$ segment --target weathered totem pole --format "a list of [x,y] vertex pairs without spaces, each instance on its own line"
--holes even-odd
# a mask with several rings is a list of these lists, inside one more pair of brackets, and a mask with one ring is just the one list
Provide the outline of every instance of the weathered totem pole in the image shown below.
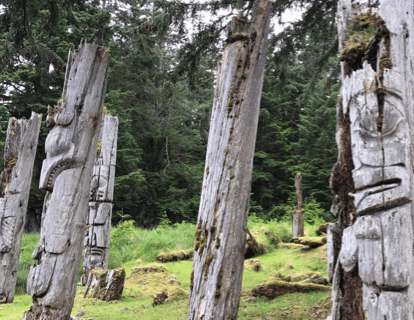
[[85,233],[85,223],[87,218],[90,187],[101,121],[109,58],[109,50],[94,44],[82,43],[77,52],[69,52],[63,97],[54,108],[49,107],[47,121],[49,126],[53,126],[45,141],[46,158],[43,163],[40,180],[40,188],[47,190],[44,203],[39,244],[33,252],[33,258],[39,262],[30,268],[27,286],[28,292],[32,297],[34,304],[22,319],[40,319],[44,320],[69,319],[76,290],[77,276]]
[[338,111],[337,140],[339,151],[338,161],[334,167],[331,179],[331,186],[336,195],[332,210],[338,221],[328,234],[328,258],[330,273],[333,277],[332,298],[333,302],[332,313],[329,319],[367,319],[371,320],[414,319],[413,230],[413,130],[414,51],[413,2],[406,0],[397,1],[381,0],[379,8],[368,8],[361,4],[350,0],[339,0],[337,16],[342,74],[342,85]]
[[245,250],[248,209],[250,194],[252,167],[266,55],[267,41],[271,7],[271,1],[259,0],[254,3],[251,22],[241,17],[232,18],[222,60],[218,67],[218,76],[213,105],[204,176],[198,220],[196,228],[188,319],[237,319]]
[[294,208],[293,212],[292,213],[292,236],[293,238],[298,237],[303,237],[304,235],[304,212],[303,208],[302,185],[302,177],[300,173],[297,173],[295,177],[295,185],[298,203]]
[[115,171],[117,148],[118,124],[118,118],[110,115],[105,115],[98,145],[91,183],[89,203],[89,213],[86,230],[82,281],[82,285],[86,284],[89,274],[92,269],[106,269],[108,264],[108,255],[110,239],[110,234]]
[[0,198],[0,303],[9,303],[13,302],[17,277],[17,273],[20,251],[21,239],[24,228],[30,188],[32,178],[33,166],[36,153],[41,122],[41,114],[32,113],[30,120],[17,120],[13,117],[9,121],[5,145],[4,157],[5,163],[5,170],[1,173],[0,178],[3,188],[4,198]]

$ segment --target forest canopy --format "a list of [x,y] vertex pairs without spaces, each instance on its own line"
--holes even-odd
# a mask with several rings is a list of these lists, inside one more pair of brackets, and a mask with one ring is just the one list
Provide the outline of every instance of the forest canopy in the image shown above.
[[[45,121],[48,104],[54,106],[61,97],[68,51],[76,48],[82,40],[105,46],[111,50],[111,62],[105,104],[106,110],[120,119],[113,216],[113,223],[129,218],[141,226],[154,227],[166,216],[171,222],[196,221],[199,203],[215,78],[215,71],[226,34],[226,25],[231,17],[240,13],[249,17],[254,1],[227,0],[195,1],[137,0],[68,1],[48,0],[5,0],[0,9],[0,148],[3,148],[9,117],[29,118],[32,111],[42,113]],[[250,212],[264,219],[288,219],[295,203],[294,177],[299,171],[303,178],[303,190],[309,223],[317,218],[332,219],[329,211],[332,201],[329,185],[331,170],[337,156],[335,140],[336,106],[339,88],[339,67],[335,18],[337,1],[275,0],[273,8],[274,21],[279,21],[287,10],[298,9],[302,14],[301,19],[286,25],[281,33],[271,32],[269,43],[254,163]],[[40,223],[44,193],[38,188],[40,171],[45,154],[44,141],[49,130],[43,120],[36,158],[28,211],[30,224]]]

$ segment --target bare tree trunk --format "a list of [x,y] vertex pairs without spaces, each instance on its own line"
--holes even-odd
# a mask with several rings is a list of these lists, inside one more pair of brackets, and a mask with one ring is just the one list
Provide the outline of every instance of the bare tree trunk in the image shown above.
[[304,212],[303,208],[302,185],[302,177],[300,173],[297,173],[295,177],[295,185],[298,203],[295,207],[293,212],[292,213],[292,237],[294,238],[299,237],[303,237],[304,235]]
[[18,120],[11,118],[8,125],[4,156],[5,162],[5,169],[1,174],[0,178],[2,183],[4,198],[0,198],[0,303],[9,303],[13,302],[17,277],[17,272],[19,259],[21,240],[25,222],[34,162],[37,146],[41,122],[41,114],[32,113],[30,120]]
[[89,216],[87,222],[87,227],[85,241],[85,254],[83,268],[82,285],[86,285],[91,269],[106,269],[108,266],[108,254],[109,250],[111,222],[116,160],[117,148],[118,124],[118,118],[110,115],[105,115],[98,145],[91,185],[89,208]]
[[413,4],[411,0],[394,1],[380,0],[380,9],[370,9],[349,0],[340,0],[338,6],[338,26],[342,75],[341,99],[338,108],[337,140],[339,151],[338,161],[333,170],[331,185],[336,195],[332,211],[339,221],[328,232],[328,247],[330,274],[333,278],[332,296],[333,304],[332,313],[329,319],[366,319],[373,320],[396,319],[414,319],[413,249],[413,208],[411,203],[413,198],[412,140],[414,73],[413,53],[414,49]]
[[254,4],[252,22],[242,18],[234,18],[230,26],[229,35],[218,71],[217,87],[215,91],[201,199],[195,238],[189,312],[188,319],[236,319],[240,296],[246,238],[246,229],[250,192],[252,167],[265,63],[271,6],[271,2],[267,0],[259,0]]
[[76,291],[77,276],[85,233],[85,223],[88,213],[89,192],[101,121],[109,58],[109,52],[105,48],[86,43],[80,45],[78,52],[70,53],[69,56],[63,95],[57,106],[48,110],[48,124],[54,126],[47,137],[45,147],[47,157],[44,161],[40,179],[40,187],[48,191],[45,198],[39,244],[33,252],[33,258],[38,260],[38,264],[31,267],[28,276],[28,293],[33,297],[34,305],[24,314],[23,319],[39,319],[46,320],[69,319]]

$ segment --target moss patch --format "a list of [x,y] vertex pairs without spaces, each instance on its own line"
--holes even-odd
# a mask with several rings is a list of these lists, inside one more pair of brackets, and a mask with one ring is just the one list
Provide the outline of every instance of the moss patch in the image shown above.
[[154,298],[158,294],[166,293],[168,297],[165,302],[188,296],[188,292],[180,288],[180,283],[177,278],[173,275],[168,274],[167,269],[162,264],[150,264],[142,267],[132,269],[131,273],[127,278],[125,282],[125,289],[134,291],[136,296],[149,296]]
[[193,253],[193,249],[190,249],[186,250],[182,250],[166,252],[162,252],[157,256],[156,260],[159,261],[164,262],[168,262],[180,260],[187,260],[191,258]]
[[328,286],[326,286],[310,283],[295,283],[287,282],[279,280],[272,280],[261,284],[257,285],[253,288],[251,292],[254,297],[264,297],[272,299],[288,293],[293,293],[297,292],[306,293],[319,290],[324,291],[329,291],[332,289]]
[[262,270],[262,268],[261,263],[259,259],[249,259],[244,261],[244,270],[252,270],[258,272]]
[[296,237],[298,238],[293,238],[289,241],[291,242],[309,246],[312,247],[318,247],[323,245],[326,244],[326,237]]

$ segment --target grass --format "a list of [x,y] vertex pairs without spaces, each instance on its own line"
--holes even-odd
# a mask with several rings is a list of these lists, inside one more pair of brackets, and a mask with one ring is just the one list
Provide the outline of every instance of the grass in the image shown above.
[[[172,226],[164,226],[151,230],[147,230],[134,227],[132,222],[126,221],[111,229],[110,269],[123,265],[128,276],[132,269],[154,262],[159,252],[193,248],[195,226],[188,223],[176,224]],[[262,270],[258,272],[250,270],[246,270],[243,275],[243,291],[247,292],[257,284],[265,282],[271,273],[277,270],[284,276],[303,271],[317,271],[326,277],[326,246],[306,251],[301,245],[293,248],[276,247],[279,241],[287,241],[291,236],[291,227],[289,223],[272,221],[267,223],[258,219],[249,222],[248,226],[251,233],[267,246],[268,253],[254,258],[260,260]],[[188,297],[181,298],[156,307],[152,306],[153,298],[145,293],[155,291],[146,289],[145,284],[140,284],[130,290],[124,289],[122,300],[110,302],[83,298],[83,287],[78,287],[72,314],[76,316],[81,310],[86,312],[80,319],[133,319],[138,318],[143,320],[166,319],[185,319],[188,308]],[[261,319],[265,317],[269,319],[315,319],[312,315],[312,310],[316,304],[329,296],[328,292],[317,292],[307,294],[299,293],[287,294],[272,300],[261,298],[249,302],[249,297],[243,296],[240,302],[239,319]],[[32,303],[30,297],[24,293],[28,266],[35,262],[31,257],[32,252],[38,241],[39,235],[25,234],[22,240],[22,247],[18,277],[18,288],[14,303],[0,306],[0,319],[21,319],[23,312],[29,309]],[[190,276],[192,268],[192,261],[163,262],[169,275],[174,275],[181,283],[180,288],[188,292],[190,288]],[[305,236],[315,236],[317,226],[305,225]],[[294,269],[286,268],[286,264],[294,265]]]

